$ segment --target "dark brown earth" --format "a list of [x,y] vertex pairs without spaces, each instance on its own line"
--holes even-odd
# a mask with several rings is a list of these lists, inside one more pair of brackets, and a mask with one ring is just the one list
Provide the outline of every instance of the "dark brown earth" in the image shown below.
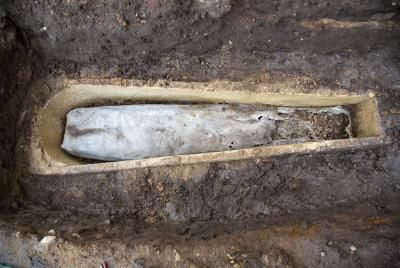
[[333,139],[348,138],[349,136],[345,128],[349,126],[349,119],[347,115],[343,114],[331,115],[328,113],[321,113],[317,114],[314,114],[311,119],[315,136],[320,139],[327,140]]
[[[309,267],[400,267],[399,235],[400,159],[399,145],[400,127],[400,35],[399,12],[400,2],[380,0],[293,1],[240,0],[184,1],[132,0],[112,1],[68,0],[60,1],[7,1],[0,2],[0,139],[1,183],[0,262],[26,267],[98,267],[103,259],[116,267]],[[135,79],[139,85],[167,84],[174,80],[211,82],[217,80],[235,81],[247,88],[265,84],[283,83],[295,93],[373,93],[377,97],[383,129],[392,140],[391,144],[361,150],[290,156],[223,163],[147,168],[126,171],[84,175],[42,176],[29,174],[26,169],[26,154],[35,113],[51,95],[60,90],[64,78],[111,78],[116,77]],[[58,240],[47,249],[37,249],[38,241],[53,228]],[[280,88],[272,86],[271,92],[279,92]]]

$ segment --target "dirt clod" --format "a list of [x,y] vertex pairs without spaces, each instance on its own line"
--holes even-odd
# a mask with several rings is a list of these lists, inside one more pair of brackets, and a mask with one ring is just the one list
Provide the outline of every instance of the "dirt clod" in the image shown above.
[[125,16],[121,14],[117,14],[117,20],[119,24],[123,27],[126,27],[128,25],[128,21],[126,20]]
[[288,267],[286,268],[294,267],[293,262],[288,254],[283,250],[279,248],[272,248],[267,252],[262,255],[261,260],[263,264],[267,267],[275,268],[282,267]]
[[230,10],[232,5],[230,0],[194,0],[193,2],[193,6],[195,10],[200,12],[202,15],[207,14],[212,18],[219,18]]
[[342,114],[332,115],[328,115],[325,113],[319,113],[317,114],[313,114],[311,121],[313,126],[314,134],[318,139],[328,140],[335,139],[348,138],[349,136],[345,128],[349,125],[349,121],[348,116]]

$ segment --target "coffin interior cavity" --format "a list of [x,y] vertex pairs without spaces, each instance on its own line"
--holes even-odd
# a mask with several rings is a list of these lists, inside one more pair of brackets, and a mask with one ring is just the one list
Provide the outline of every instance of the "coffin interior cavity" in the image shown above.
[[[33,131],[30,160],[30,168],[31,172],[43,174],[56,174],[90,172],[129,169],[139,167],[165,165],[188,164],[245,159],[292,153],[308,153],[325,150],[335,149],[352,148],[383,143],[384,141],[375,97],[360,95],[337,95],[331,96],[317,95],[273,94],[240,90],[217,90],[201,87],[164,88],[160,87],[144,87],[113,85],[99,85],[71,83],[67,87],[49,99],[47,104],[39,114],[37,125]],[[322,141],[299,144],[264,146],[254,148],[217,152],[210,152],[186,155],[168,156],[135,160],[91,164],[68,154],[60,148],[63,137],[66,113],[76,108],[102,105],[131,104],[136,103],[164,103],[175,104],[179,103],[232,104],[252,104],[291,107],[325,107],[343,105],[350,107],[354,138],[339,140]]]

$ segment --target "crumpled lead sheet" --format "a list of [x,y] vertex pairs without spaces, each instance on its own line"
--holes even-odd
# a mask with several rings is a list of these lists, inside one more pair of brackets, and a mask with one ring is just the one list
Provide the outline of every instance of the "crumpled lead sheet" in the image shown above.
[[[108,161],[142,159],[152,157],[186,154],[222,151],[234,149],[240,149],[269,144],[272,142],[272,137],[277,128],[276,124],[277,120],[290,120],[290,114],[296,109],[290,108],[280,108],[265,106],[210,104],[206,105],[142,104],[132,105],[108,106],[74,109],[67,114],[64,138],[61,147],[70,154],[83,158]],[[335,109],[330,112],[338,112],[337,107],[324,109]],[[303,128],[309,128],[306,122]],[[320,111],[316,108],[314,112]],[[280,116],[285,113],[289,115]]]

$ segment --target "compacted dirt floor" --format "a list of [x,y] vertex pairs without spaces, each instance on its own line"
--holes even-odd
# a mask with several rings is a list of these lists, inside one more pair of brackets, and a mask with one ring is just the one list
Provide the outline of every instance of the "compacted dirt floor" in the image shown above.
[[[295,0],[37,0],[2,0],[0,7],[0,263],[18,267],[98,267],[105,261],[108,267],[400,267],[400,13],[400,1],[370,0],[299,1]],[[115,79],[127,79],[138,85],[169,87],[174,81],[201,82],[210,86],[271,92],[322,94],[367,94],[376,96],[387,144],[355,150],[296,155],[228,162],[147,168],[91,174],[46,176],[30,174],[27,167],[31,131],[38,111],[52,95],[62,89],[64,79]]]

